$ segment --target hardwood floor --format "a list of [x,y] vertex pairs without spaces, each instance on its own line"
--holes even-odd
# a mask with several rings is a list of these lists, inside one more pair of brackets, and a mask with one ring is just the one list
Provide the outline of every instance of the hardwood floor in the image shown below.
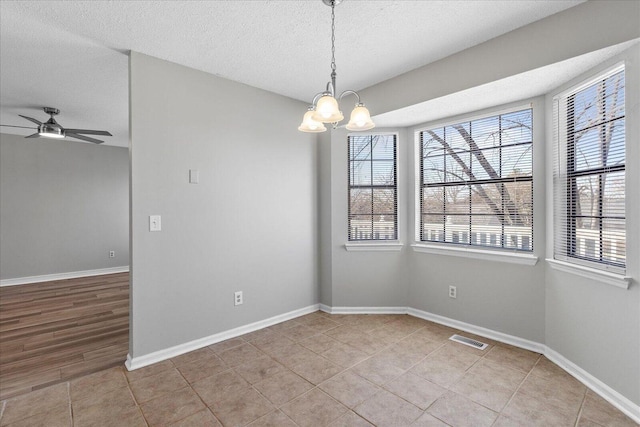
[[120,364],[125,361],[128,350],[129,328],[129,273],[114,274],[6,287],[0,288],[0,400]]

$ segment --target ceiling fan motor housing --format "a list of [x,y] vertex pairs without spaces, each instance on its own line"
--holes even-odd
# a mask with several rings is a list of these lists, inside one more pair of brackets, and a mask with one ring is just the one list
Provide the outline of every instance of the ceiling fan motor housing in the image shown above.
[[44,112],[47,114],[52,115],[50,116],[58,115],[60,111],[59,110],[59,109],[51,107],[43,107]]
[[62,127],[58,124],[54,118],[54,116],[59,114],[59,109],[51,107],[43,107],[44,112],[50,115],[50,119],[38,126],[38,133],[43,136],[54,137],[62,138],[65,137],[65,133]]

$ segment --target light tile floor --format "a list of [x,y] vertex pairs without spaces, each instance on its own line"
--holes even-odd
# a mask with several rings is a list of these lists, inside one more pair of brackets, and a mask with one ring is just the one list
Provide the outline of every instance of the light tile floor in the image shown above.
[[[636,426],[634,422],[543,356],[406,315],[333,315],[317,312],[195,351],[131,372],[120,366],[0,402],[0,426],[198,426],[350,426],[575,426]],[[453,332],[491,344],[483,351],[449,341]]]

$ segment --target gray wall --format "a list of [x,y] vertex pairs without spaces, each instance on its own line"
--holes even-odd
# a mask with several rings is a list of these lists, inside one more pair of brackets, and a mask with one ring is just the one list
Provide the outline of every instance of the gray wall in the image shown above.
[[[477,112],[473,115],[493,114],[496,110],[525,107],[531,104],[533,108],[534,138],[533,156],[534,204],[534,219],[533,252],[540,260],[533,266],[512,264],[501,261],[491,261],[464,257],[410,252],[410,268],[409,299],[411,307],[537,342],[544,343],[544,307],[545,209],[545,168],[544,145],[545,130],[544,97],[534,99]],[[410,129],[412,138],[407,143],[414,147],[413,135],[416,130],[435,125],[439,123],[428,123]],[[448,285],[457,286],[457,299],[448,298]],[[408,178],[412,189],[417,185],[414,173]],[[463,120],[462,116],[446,119],[452,122]],[[410,201],[410,206],[416,206],[415,192]],[[411,166],[417,162],[412,149]],[[415,214],[408,223],[415,224]]]
[[[628,131],[628,188],[627,213],[629,220],[628,273],[636,279],[628,291],[551,269],[546,266],[545,257],[551,257],[551,227],[547,224],[551,207],[548,175],[552,164],[547,156],[550,151],[549,110],[543,97],[535,99],[535,134],[534,171],[535,225],[534,250],[540,261],[534,267],[414,252],[405,246],[402,253],[346,252],[343,246],[346,241],[346,131],[332,131],[331,148],[321,147],[321,189],[331,188],[331,195],[322,197],[322,212],[332,214],[331,224],[323,223],[323,233],[331,233],[331,241],[323,237],[321,251],[324,255],[323,303],[334,306],[408,306],[545,344],[635,403],[640,404],[640,292],[637,280],[640,275],[640,223],[640,194],[638,131],[640,74],[636,54],[626,54],[629,64],[627,75],[628,92],[636,95],[627,99]],[[374,114],[381,114],[492,82],[640,37],[640,1],[590,1],[464,51],[359,92]],[[414,186],[413,136],[410,128],[400,146],[411,158],[400,166],[400,177],[410,189]],[[411,211],[406,214],[405,243],[414,241],[414,215]],[[459,297],[454,300],[447,298],[446,288],[450,284],[458,286]],[[403,206],[413,210],[415,196],[409,190]]]
[[[129,355],[136,357],[318,303],[318,198],[316,137],[296,130],[307,104],[168,62],[132,52],[130,60],[132,263],[132,344]],[[162,232],[148,232],[148,215],[162,215]],[[199,169],[200,184],[188,184],[189,169]],[[240,290],[244,292],[244,305],[233,307],[233,293]]]
[[[0,133],[0,279],[10,279],[127,266],[129,262],[128,195],[128,149],[119,147],[102,146],[65,140],[41,139],[26,139],[21,136]],[[108,258],[111,250],[115,250],[116,258]]]
[[[640,405],[640,287],[638,283],[640,276],[640,175],[640,122],[640,45],[636,44],[633,48],[583,76],[568,83],[557,91],[564,90],[594,76],[621,61],[625,61],[626,97],[626,207],[627,229],[627,275],[635,279],[628,290],[619,288],[572,274],[547,267],[546,278],[546,345],[559,353],[634,402]],[[553,251],[553,227],[549,226],[547,239],[548,253],[551,259]],[[547,197],[547,217],[550,224],[553,220],[552,195],[550,191]],[[547,97],[547,112],[551,118],[553,93]],[[548,150],[546,163],[551,164],[553,154]],[[547,172],[548,187],[552,182],[551,171]],[[552,135],[549,128],[547,140],[552,141]]]
[[319,303],[329,306],[333,306],[332,265],[332,258],[333,254],[332,245],[332,225],[332,205],[331,170],[332,166],[331,159],[331,130],[318,135],[318,163],[319,213],[319,253],[320,257],[319,262]]
[[[420,253],[416,253],[408,246],[414,242],[415,204],[414,133],[422,125],[406,129],[375,129],[376,132],[398,133],[399,237],[404,246],[401,251],[347,251],[344,246],[347,241],[347,131],[339,129],[333,131],[330,147],[321,147],[325,154],[321,158],[322,162],[331,161],[330,175],[321,176],[322,182],[331,187],[330,207],[322,206],[323,212],[331,211],[330,243],[324,235],[322,253],[329,249],[323,245],[329,245],[331,257],[327,271],[331,278],[330,284],[323,282],[323,288],[331,291],[330,301],[322,303],[335,307],[410,307],[539,342],[544,342],[544,263],[540,262],[535,266],[524,266],[465,258]],[[535,181],[534,197],[536,203],[544,204],[544,146],[540,144],[534,149]],[[535,214],[535,253],[543,260],[545,255],[544,237],[545,221],[544,209],[536,209]],[[535,100],[535,137],[541,141],[544,137],[544,120],[543,97]],[[448,297],[448,285],[457,285],[459,296],[454,301]],[[329,172],[324,163],[320,170],[325,174]],[[524,101],[515,105],[525,105],[532,101]]]
[[[322,181],[328,181],[331,188],[330,210],[331,228],[325,231],[330,236],[331,268],[331,291],[332,299],[329,305],[335,307],[407,307],[407,276],[405,248],[400,251],[346,251],[348,223],[347,217],[348,205],[348,160],[347,141],[348,131],[341,128],[332,132],[330,146],[322,149],[331,151],[327,157],[322,157],[322,161],[330,161],[330,170],[323,168],[323,172],[330,172],[330,176],[324,176]],[[398,183],[399,231],[400,241],[407,241],[402,234],[406,227],[406,180],[401,175],[406,170],[407,154],[404,130],[392,129],[374,129],[374,133],[398,133]]]

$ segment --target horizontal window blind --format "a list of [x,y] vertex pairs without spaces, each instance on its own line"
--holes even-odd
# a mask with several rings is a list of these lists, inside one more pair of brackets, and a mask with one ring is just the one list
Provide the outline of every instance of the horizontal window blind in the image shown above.
[[554,122],[556,138],[554,152],[554,259],[584,264],[601,269],[624,272],[626,260],[625,175],[625,79],[624,70],[619,69],[601,77],[578,90],[569,93],[555,100]]
[[527,251],[533,251],[533,126],[532,108],[420,131],[420,240],[426,242],[436,242]]
[[348,149],[349,153],[348,170],[349,179],[348,194],[348,241],[397,240],[398,236],[397,203],[397,146],[396,135],[357,135],[348,137]]

